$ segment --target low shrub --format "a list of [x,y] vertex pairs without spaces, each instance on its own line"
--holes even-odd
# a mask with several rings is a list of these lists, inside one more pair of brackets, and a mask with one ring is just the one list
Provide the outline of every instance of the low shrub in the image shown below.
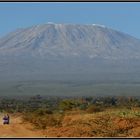
[[31,123],[37,128],[42,129],[46,129],[46,127],[51,126],[61,126],[63,118],[63,115],[59,114],[52,114],[38,115],[34,113],[35,114],[28,114],[30,113],[26,114],[23,116],[23,120],[26,121],[27,121]]
[[104,109],[99,106],[92,105],[88,107],[86,111],[88,112],[86,113],[94,113],[104,111],[102,110]]
[[87,108],[87,104],[81,104],[79,107],[80,110],[86,110]]
[[50,110],[46,109],[39,109],[34,112],[35,114],[40,116],[48,114],[52,114],[54,113]]

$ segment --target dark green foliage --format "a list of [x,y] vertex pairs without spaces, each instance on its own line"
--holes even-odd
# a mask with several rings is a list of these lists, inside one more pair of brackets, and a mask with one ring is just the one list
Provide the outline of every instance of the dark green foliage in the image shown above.
[[79,109],[82,110],[86,110],[87,108],[87,104],[81,104],[80,106],[79,104]]
[[64,110],[72,110],[70,109],[74,108],[78,106],[77,102],[73,101],[75,100],[70,100],[66,99],[68,100],[62,100],[59,104],[59,109]]
[[57,113],[62,114],[67,110],[71,110],[76,109],[85,110],[91,108],[92,105],[97,107],[95,108],[101,108],[97,110],[99,110],[104,108],[113,107],[125,107],[130,109],[133,107],[140,107],[140,99],[137,97],[122,97],[124,96],[118,97],[75,97],[42,97],[39,95],[37,95],[32,97],[23,99],[11,98],[1,98],[0,101],[0,110],[1,112],[4,111],[11,113],[15,113],[17,112],[21,113],[26,112],[34,113],[35,112],[41,115],[48,114]]

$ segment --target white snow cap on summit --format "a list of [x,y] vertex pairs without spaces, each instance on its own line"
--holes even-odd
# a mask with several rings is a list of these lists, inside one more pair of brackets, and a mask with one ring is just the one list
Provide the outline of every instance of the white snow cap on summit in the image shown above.
[[97,24],[91,24],[94,26],[99,26],[105,28],[107,27],[105,25]]
[[56,24],[53,22],[46,22],[49,24]]

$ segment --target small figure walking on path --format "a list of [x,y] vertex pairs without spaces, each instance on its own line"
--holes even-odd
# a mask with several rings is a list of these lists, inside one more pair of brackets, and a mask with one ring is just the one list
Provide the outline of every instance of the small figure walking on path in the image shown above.
[[4,124],[9,124],[9,122],[10,118],[8,114],[4,116],[3,119],[3,124],[6,125]]

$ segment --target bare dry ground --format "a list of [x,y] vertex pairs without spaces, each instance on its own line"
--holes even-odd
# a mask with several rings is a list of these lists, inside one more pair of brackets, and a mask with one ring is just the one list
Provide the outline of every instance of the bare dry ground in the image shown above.
[[42,131],[37,130],[33,128],[33,126],[29,123],[23,123],[20,115],[10,115],[11,119],[11,121],[9,125],[4,125],[2,124],[2,120],[3,114],[1,114],[0,117],[1,122],[0,125],[0,138],[6,138],[21,137],[44,137]]
[[[22,117],[22,116],[17,114],[13,115],[9,115],[11,116],[11,121],[10,125],[3,125],[1,120],[0,129],[0,137],[30,137],[69,137],[120,137],[140,137],[140,108],[136,109],[138,110],[125,110],[127,109],[107,110],[102,112],[90,114],[76,111],[72,112],[72,111],[66,113],[62,121],[62,125],[60,126],[49,126],[45,129],[43,130],[36,129],[31,123],[27,122],[23,122]],[[2,115],[1,113],[0,118],[2,121],[3,113]]]

